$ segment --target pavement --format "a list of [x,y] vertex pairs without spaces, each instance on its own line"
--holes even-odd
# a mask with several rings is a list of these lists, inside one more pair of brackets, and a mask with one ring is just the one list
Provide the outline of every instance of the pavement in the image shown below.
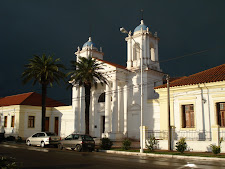
[[[225,158],[211,157],[207,157],[191,156],[174,155],[164,154],[147,153],[131,152],[124,151],[108,150],[99,150],[99,152],[114,154],[126,155],[137,156],[147,157],[160,158],[167,158],[182,159],[186,159],[199,160],[216,161],[225,161]],[[13,141],[8,141],[6,142],[1,142],[4,144],[26,144],[22,142],[23,143],[17,143]]]
[[225,158],[210,157],[206,157],[190,156],[174,155],[161,154],[147,153],[132,152],[122,151],[106,150],[100,150],[98,151],[107,153],[116,154],[125,155],[140,156],[147,157],[164,158],[168,158],[185,159],[200,160],[215,161],[225,161]]

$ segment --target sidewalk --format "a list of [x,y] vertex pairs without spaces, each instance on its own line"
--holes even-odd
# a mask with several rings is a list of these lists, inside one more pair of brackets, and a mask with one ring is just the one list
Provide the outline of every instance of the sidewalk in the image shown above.
[[161,157],[168,158],[185,159],[200,160],[217,161],[225,161],[225,158],[213,157],[207,157],[191,156],[175,155],[161,154],[147,153],[131,152],[123,151],[107,150],[98,150],[101,152],[114,154],[127,155],[138,156],[149,157],[158,158],[156,157],[163,158]]

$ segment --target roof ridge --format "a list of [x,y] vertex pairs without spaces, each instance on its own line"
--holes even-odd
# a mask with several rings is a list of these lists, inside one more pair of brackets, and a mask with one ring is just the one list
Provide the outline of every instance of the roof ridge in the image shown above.
[[[31,93],[19,104],[22,104],[30,97],[35,93],[37,92],[28,92]],[[37,93],[37,94],[38,94],[39,93]]]
[[21,95],[25,95],[30,93],[34,93],[33,92],[29,92],[27,93],[17,94],[3,97],[1,98],[0,99],[11,97],[20,96]]
[[[200,84],[205,83],[209,83],[223,81],[225,80],[225,64],[223,64],[212,68],[208,69],[202,71],[185,77],[186,78],[181,78],[173,81],[170,83],[170,87],[184,86],[189,85]],[[155,87],[155,89],[164,88],[166,88],[166,84]]]
[[225,64],[221,64],[223,65],[218,65],[218,66],[207,69],[194,74],[187,76],[188,77],[192,77],[192,76],[200,74],[211,70],[217,69],[217,68],[225,66]]
[[126,69],[127,71],[127,68],[125,66],[115,63],[105,60],[94,57],[93,58],[103,62],[106,63],[110,64],[112,66],[119,68]]

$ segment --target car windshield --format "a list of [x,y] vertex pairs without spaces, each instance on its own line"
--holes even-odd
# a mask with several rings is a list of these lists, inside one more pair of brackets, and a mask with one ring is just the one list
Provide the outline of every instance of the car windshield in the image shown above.
[[82,135],[81,138],[82,136],[82,140],[92,141],[93,139],[91,136],[87,135]]
[[46,132],[47,136],[57,136],[56,133],[48,132]]

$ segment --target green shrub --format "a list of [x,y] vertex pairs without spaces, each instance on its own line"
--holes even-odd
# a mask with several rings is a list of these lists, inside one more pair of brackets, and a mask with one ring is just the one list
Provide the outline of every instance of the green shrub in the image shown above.
[[10,158],[8,157],[0,157],[0,168],[3,169],[17,169],[20,168],[16,165],[15,158],[14,160],[11,156]]
[[106,150],[110,150],[113,144],[111,140],[108,138],[103,138],[101,139],[100,148]]
[[187,146],[187,144],[184,137],[182,137],[176,144],[175,146],[177,151],[182,153],[186,150]]
[[15,141],[15,137],[13,136],[9,136],[5,138],[7,139],[5,140],[10,141]]
[[18,136],[16,140],[16,142],[20,142],[19,143],[23,142],[22,137]]
[[221,151],[221,150],[220,146],[218,146],[211,144],[210,147],[212,148],[212,152],[215,154],[219,154]]
[[122,144],[122,148],[123,150],[127,150],[130,149],[131,145],[131,143],[132,143],[130,139],[127,138],[123,140]]
[[220,141],[218,146],[211,144],[210,147],[212,148],[212,152],[215,154],[219,154],[221,151],[221,144],[223,140],[223,138],[220,138]]
[[150,135],[150,137],[147,141],[146,139],[146,145],[149,150],[152,151],[154,150],[154,146],[157,145],[157,141],[154,136]]

